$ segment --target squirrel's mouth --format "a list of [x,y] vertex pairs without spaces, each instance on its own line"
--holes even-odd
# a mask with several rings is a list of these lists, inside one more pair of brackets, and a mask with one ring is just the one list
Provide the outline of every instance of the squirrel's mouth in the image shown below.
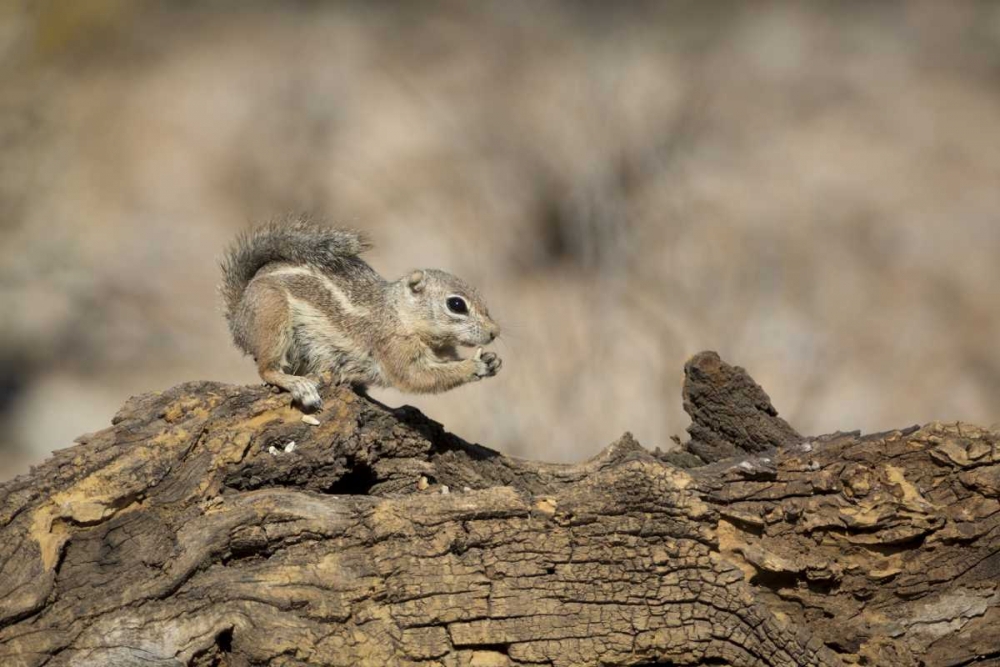
[[463,360],[471,357],[474,350],[484,345],[484,343],[457,341],[454,343],[433,347],[435,355],[441,360],[456,361]]
[[456,343],[456,346],[468,349],[469,350],[475,350],[476,348],[488,346],[493,340],[489,338],[485,338],[487,339],[479,340],[474,342],[460,341]]

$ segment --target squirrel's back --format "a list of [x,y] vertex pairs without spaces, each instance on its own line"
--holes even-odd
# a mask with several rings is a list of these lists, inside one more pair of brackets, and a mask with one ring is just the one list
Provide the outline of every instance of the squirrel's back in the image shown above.
[[225,304],[226,316],[231,319],[248,285],[260,269],[271,263],[284,262],[296,265],[312,265],[337,274],[368,269],[356,256],[371,248],[370,242],[358,232],[325,226],[307,217],[297,217],[277,220],[240,234],[221,259],[223,277],[220,289]]

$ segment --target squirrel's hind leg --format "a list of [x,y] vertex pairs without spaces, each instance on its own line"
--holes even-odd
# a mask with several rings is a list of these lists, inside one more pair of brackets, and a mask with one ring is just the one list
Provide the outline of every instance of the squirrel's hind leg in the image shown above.
[[246,329],[246,338],[257,364],[260,377],[267,383],[289,392],[295,401],[306,411],[314,411],[322,407],[322,401],[318,389],[318,383],[311,379],[290,374],[285,372],[293,343],[291,314],[286,296],[280,289],[262,282],[256,282],[251,284],[244,296],[249,306],[244,312],[253,314],[241,323]]
[[279,369],[272,368],[267,370],[260,369],[260,376],[267,383],[281,388],[291,393],[294,400],[305,410],[309,412],[322,408],[322,400],[318,390],[318,386],[316,382],[306,377],[296,376],[285,373]]

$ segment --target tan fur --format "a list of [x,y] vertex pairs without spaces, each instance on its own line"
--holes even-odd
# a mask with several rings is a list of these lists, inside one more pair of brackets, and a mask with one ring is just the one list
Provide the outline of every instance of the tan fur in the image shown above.
[[[351,384],[362,391],[369,386],[391,386],[412,393],[436,393],[497,374],[502,362],[494,353],[478,350],[464,360],[456,348],[485,346],[500,333],[479,293],[455,276],[438,270],[417,270],[395,282],[386,282],[357,255],[367,244],[353,232],[326,228],[309,221],[295,220],[271,225],[241,238],[223,261],[227,315],[236,345],[255,358],[262,380],[288,391],[304,408],[318,408],[321,404],[316,381],[303,376],[330,372],[336,382]],[[456,312],[448,304],[457,297],[468,313]]]

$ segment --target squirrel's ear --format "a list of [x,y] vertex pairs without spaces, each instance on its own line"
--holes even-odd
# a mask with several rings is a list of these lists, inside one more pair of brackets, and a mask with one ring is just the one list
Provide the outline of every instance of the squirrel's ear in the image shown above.
[[424,272],[421,270],[415,270],[407,277],[407,284],[412,293],[420,293],[424,288]]

